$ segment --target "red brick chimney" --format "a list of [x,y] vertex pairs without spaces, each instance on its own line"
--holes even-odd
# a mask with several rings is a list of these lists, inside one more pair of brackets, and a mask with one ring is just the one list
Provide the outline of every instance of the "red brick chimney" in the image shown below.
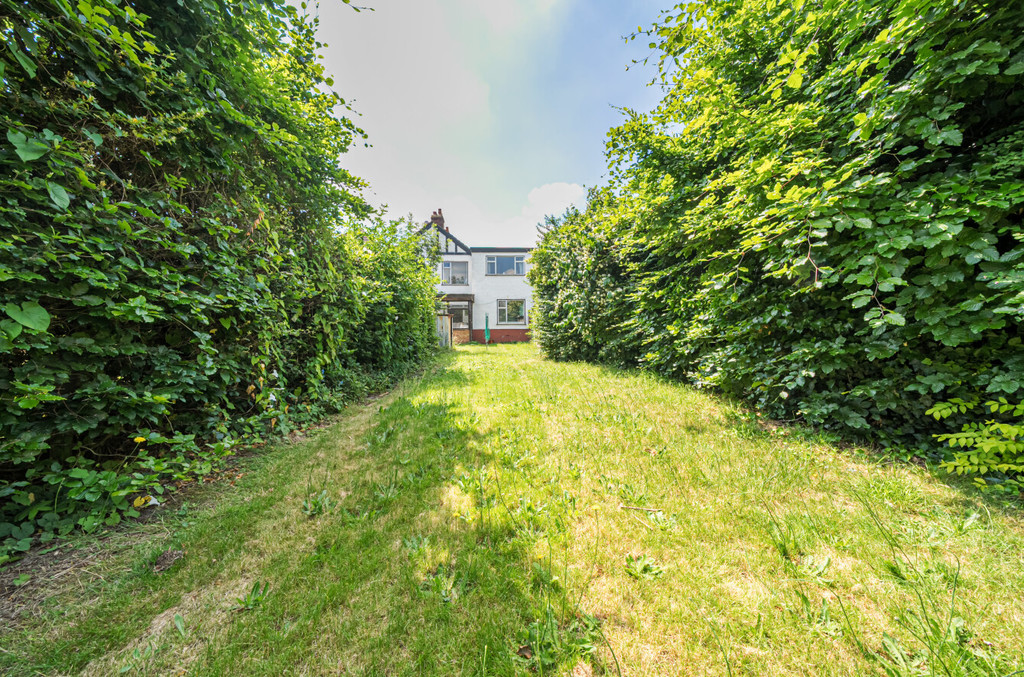
[[442,211],[439,207],[432,215],[430,221],[431,225],[435,225],[444,228],[446,232],[448,229],[444,226],[445,222]]

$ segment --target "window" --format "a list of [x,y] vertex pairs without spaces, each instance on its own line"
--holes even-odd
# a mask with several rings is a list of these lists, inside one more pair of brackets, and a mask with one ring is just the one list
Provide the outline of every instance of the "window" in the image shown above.
[[487,275],[516,275],[520,276],[525,275],[525,256],[486,256]]
[[458,329],[467,329],[470,327],[469,318],[469,303],[461,302],[463,303],[448,303],[448,311],[452,316],[453,328]]
[[498,300],[498,324],[520,324],[525,322],[525,300],[520,299],[514,300],[504,300]]
[[448,285],[468,285],[468,262],[464,261],[444,261],[442,264],[442,283]]

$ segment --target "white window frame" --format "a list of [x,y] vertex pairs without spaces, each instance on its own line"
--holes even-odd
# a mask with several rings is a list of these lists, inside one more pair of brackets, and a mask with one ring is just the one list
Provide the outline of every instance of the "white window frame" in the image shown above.
[[[443,261],[441,274],[442,284],[448,286],[469,286],[469,261]],[[465,267],[464,282],[453,282],[453,269],[452,271],[453,264],[460,264]]]
[[[499,299],[497,302],[497,324],[502,325],[519,325],[526,324],[526,299]],[[522,315],[521,319],[510,321],[508,319],[508,302],[517,302],[522,304]]]
[[[525,276],[525,255],[488,255],[486,258],[486,274],[489,276]],[[497,258],[510,258],[514,259],[513,266],[513,273],[497,273]]]

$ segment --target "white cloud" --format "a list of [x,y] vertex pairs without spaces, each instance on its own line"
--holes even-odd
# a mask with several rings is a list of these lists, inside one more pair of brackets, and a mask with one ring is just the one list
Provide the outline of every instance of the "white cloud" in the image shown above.
[[480,15],[486,20],[490,33],[494,35],[513,35],[533,28],[549,19],[553,10],[559,5],[568,4],[563,0],[458,0],[459,9],[467,15]]
[[527,204],[522,208],[521,218],[533,219],[535,223],[541,221],[546,214],[560,215],[565,209],[574,204],[579,208],[583,208],[587,190],[579,184],[559,182],[543,185],[530,191]]
[[604,130],[618,119],[607,106],[627,55],[617,56],[622,43],[616,28],[607,31],[600,21],[607,7],[578,0],[355,0],[374,9],[357,13],[339,0],[320,0],[320,38],[328,44],[324,64],[335,80],[335,88],[359,112],[355,122],[368,131],[371,149],[358,144],[341,160],[346,169],[369,182],[365,197],[374,205],[386,204],[392,217],[411,215],[417,223],[425,221],[433,210],[443,207],[449,228],[468,244],[480,246],[529,246],[536,241],[536,226],[549,214],[559,215],[572,203],[582,207],[586,191],[580,184],[599,180],[605,166],[602,154]]
[[490,86],[473,68],[446,18],[440,0],[420,0],[414,3],[381,2],[373,10],[356,14],[340,3],[333,2],[321,4],[323,36],[329,45],[325,52],[326,61],[335,73],[336,89],[353,102],[371,136],[371,143],[389,142],[393,139],[428,147],[447,134],[464,131],[465,125],[486,126],[491,122]]

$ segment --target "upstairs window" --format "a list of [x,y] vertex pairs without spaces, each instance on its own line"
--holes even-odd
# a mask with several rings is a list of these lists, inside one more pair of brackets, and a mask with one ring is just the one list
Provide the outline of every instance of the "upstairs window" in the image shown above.
[[444,261],[442,264],[442,284],[449,285],[468,285],[468,261]]
[[486,256],[486,263],[487,275],[514,275],[521,276],[525,275],[525,256]]
[[525,323],[525,300],[519,299],[503,299],[498,301],[498,324],[521,324]]

